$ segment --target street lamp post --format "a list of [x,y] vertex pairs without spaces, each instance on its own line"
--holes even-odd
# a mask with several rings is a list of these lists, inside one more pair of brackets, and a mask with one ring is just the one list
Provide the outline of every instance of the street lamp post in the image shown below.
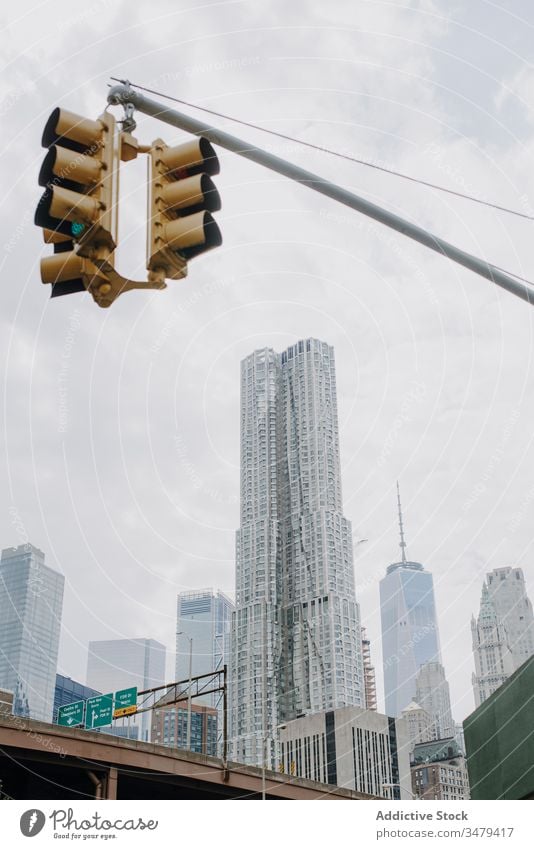
[[[416,799],[417,797],[412,790],[407,788],[403,786],[399,783],[383,783],[382,786],[383,793],[386,789],[390,790],[397,786],[401,790],[410,793],[412,799]],[[390,794],[390,798],[392,798]]]
[[184,635],[189,641],[189,680],[188,689],[187,712],[186,750],[191,750],[191,720],[192,716],[191,705],[192,672],[192,658],[193,638],[184,632],[178,632],[178,635]]

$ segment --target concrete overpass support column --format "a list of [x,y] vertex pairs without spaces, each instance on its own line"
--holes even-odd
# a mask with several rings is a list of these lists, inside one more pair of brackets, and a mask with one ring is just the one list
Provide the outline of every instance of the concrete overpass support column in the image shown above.
[[117,798],[118,772],[116,768],[110,767],[107,779],[106,786],[106,798],[111,800],[116,800]]

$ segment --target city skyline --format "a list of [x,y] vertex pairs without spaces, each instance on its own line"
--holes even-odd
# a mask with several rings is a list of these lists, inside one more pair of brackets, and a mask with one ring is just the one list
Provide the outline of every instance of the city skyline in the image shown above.
[[[520,656],[526,659],[532,651],[532,646],[534,638],[534,619],[532,615],[532,606],[529,599],[526,595],[526,585],[523,570],[518,566],[513,567],[509,566],[501,566],[486,574],[486,576],[482,591],[482,598],[483,602],[481,610],[482,622],[482,627],[489,628],[488,615],[489,608],[493,611],[491,615],[495,618],[495,613],[493,601],[498,597],[498,589],[501,588],[501,597],[502,595],[502,588],[506,589],[510,583],[511,588],[507,595],[506,592],[501,603],[501,614],[510,618],[520,601],[525,607],[525,611],[527,622],[525,626],[519,626],[515,619],[510,625],[515,641],[503,638],[503,645],[505,645],[505,654],[509,653],[507,647],[510,643],[516,645],[518,656],[514,662],[510,659],[503,669],[503,673],[499,679],[502,682],[519,664]],[[474,670],[471,675],[473,681],[475,706],[479,704],[481,696],[477,693],[483,692],[485,699],[495,688],[495,682],[483,690],[479,690],[480,684],[475,684],[476,677],[481,674],[479,661],[475,660],[473,664]],[[403,519],[400,510],[400,498],[398,482],[397,483],[397,495],[399,510],[400,532],[400,544],[403,560],[399,563],[391,565],[394,566],[411,565],[419,568],[421,564],[413,563],[407,560],[405,555],[406,549],[406,544],[404,536],[404,532]],[[181,597],[187,598],[189,596],[193,598],[208,592],[213,592],[200,589],[196,589],[185,593],[178,593],[178,600]],[[487,585],[493,578],[495,581],[494,600],[489,599]],[[495,626],[499,633],[503,632],[503,624],[495,619]],[[511,586],[511,581],[507,583],[503,583],[504,576],[516,579],[513,582],[514,586]],[[79,670],[74,670],[74,675],[78,678],[83,678]],[[169,680],[174,677],[172,673],[167,672],[165,680]],[[167,670],[172,661],[170,652],[168,652],[168,657]],[[21,549],[25,547],[31,549],[35,548],[28,544],[18,547]],[[417,701],[415,691],[411,699]],[[224,593],[218,591],[218,595],[224,598]],[[227,596],[226,600],[231,606],[231,600]],[[183,674],[183,678],[187,677],[184,667]],[[388,664],[386,664],[385,674],[387,675]],[[198,659],[194,658],[193,663],[198,663]],[[475,633],[473,623],[471,632]],[[175,674],[179,677],[178,667]],[[13,549],[6,549],[6,552],[11,552]],[[367,540],[360,540],[357,542],[367,542]],[[133,638],[125,638],[125,641],[131,640]],[[383,709],[382,705],[379,705],[379,710]],[[456,719],[463,719],[460,715]],[[175,638],[178,646],[178,637]],[[378,644],[383,651],[379,640]],[[448,690],[448,684],[445,678],[445,681]],[[393,709],[390,714],[394,715]]]
[[[497,593],[498,586],[507,588],[508,584],[501,582],[506,577],[514,578],[514,587],[512,588],[510,597],[505,596],[501,604],[502,610],[500,612],[510,616],[510,610],[513,612],[516,608],[520,600],[525,607],[527,622],[523,629],[526,633],[519,633],[517,621],[512,623],[512,631],[515,635],[515,643],[509,639],[503,637],[502,641],[505,648],[505,654],[509,653],[508,649],[510,643],[517,644],[518,651],[526,660],[529,651],[532,651],[532,645],[534,629],[533,630],[534,621],[532,615],[532,606],[529,599],[525,594],[527,590],[523,571],[521,567],[517,566],[501,566],[487,573],[483,584],[482,593],[482,606],[480,615],[481,617],[482,627],[488,628],[491,624],[488,618],[494,617],[494,623],[493,627],[497,629],[496,633],[503,633],[503,628],[502,621],[497,622],[494,605],[495,599],[491,600],[488,594],[488,589],[487,585],[492,578],[496,583],[495,593]],[[473,680],[475,706],[480,703],[481,696],[477,695],[479,684],[475,685],[475,680],[480,672],[480,668],[477,662],[473,662],[474,670],[471,676]],[[502,683],[519,663],[520,657],[518,656],[515,661],[515,665],[511,659],[506,665],[498,681]],[[185,598],[188,596],[195,597],[207,592],[214,593],[202,589],[199,589],[179,594]],[[401,528],[401,540],[400,545],[403,557],[405,557],[406,544],[404,537],[404,529],[402,521],[402,516],[400,516]],[[496,685],[495,680],[488,689],[487,687],[479,692],[484,693],[483,698],[486,698],[494,690]],[[43,553],[28,543],[23,546],[19,546],[20,549],[33,550],[37,551],[41,557]],[[73,670],[77,678],[83,678],[79,670]],[[169,680],[174,676],[171,674],[166,674],[166,680]],[[168,652],[168,661],[172,662],[171,652]],[[6,553],[10,553],[18,549],[6,549]],[[397,499],[399,497],[398,482],[397,483]],[[462,719],[463,717],[457,715],[456,719]],[[219,590],[217,595],[224,596]],[[231,604],[231,600],[227,597],[227,602]],[[125,638],[125,641],[131,640],[134,638]],[[382,710],[383,706],[379,704],[379,710]],[[400,564],[393,564],[394,566],[402,565],[402,560]],[[407,564],[411,563],[411,561],[404,560]],[[361,540],[361,542],[366,542],[366,540]],[[421,564],[413,564],[417,566]],[[491,616],[487,612],[491,612]],[[476,621],[473,617],[472,621]]]
[[[433,12],[434,3],[341,3],[329,8],[261,2],[239,6],[239,28],[229,27],[226,6],[192,7],[160,0],[157,15],[116,2],[113,14],[87,17],[87,9],[59,2],[60,27],[47,8],[23,1],[8,18],[10,62],[5,70],[3,110],[10,129],[2,162],[6,194],[2,205],[3,263],[1,356],[7,451],[2,455],[0,538],[5,546],[34,542],[67,580],[60,670],[77,678],[89,640],[151,635],[172,649],[176,593],[210,585],[232,593],[239,476],[239,362],[253,348],[283,349],[303,337],[319,337],[335,347],[345,511],[357,532],[358,591],[377,670],[382,666],[376,582],[393,555],[395,528],[390,511],[396,479],[402,480],[414,554],[431,566],[454,716],[465,716],[473,706],[470,616],[478,607],[483,573],[507,563],[523,567],[530,596],[534,591],[534,562],[531,422],[534,416],[531,308],[439,256],[235,155],[219,150],[222,247],[197,260],[188,277],[161,292],[126,294],[107,312],[82,295],[51,300],[39,280],[39,257],[49,251],[31,220],[39,197],[40,137],[46,118],[57,105],[94,118],[103,111],[110,74],[132,80],[270,130],[529,213],[534,186],[530,157],[531,5],[517,0],[503,7],[466,3]],[[327,154],[244,127],[235,133],[412,219],[473,253],[528,278],[531,259],[531,223]],[[124,168],[119,268],[137,278],[144,273],[145,163],[138,159]],[[142,144],[161,136],[171,145],[185,141],[186,136],[143,116],[137,132]],[[381,676],[377,676],[379,704],[384,703]]]

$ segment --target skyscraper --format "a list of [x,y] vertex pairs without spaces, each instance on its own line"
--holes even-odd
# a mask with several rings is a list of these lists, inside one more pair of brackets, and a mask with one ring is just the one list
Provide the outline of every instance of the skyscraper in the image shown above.
[[[180,593],[177,598],[176,655],[176,681],[187,680],[189,673],[189,655],[191,651],[191,676],[199,675],[223,669],[225,664],[229,667],[230,653],[230,634],[232,615],[235,609],[233,602],[222,591],[204,590]],[[211,706],[217,710],[217,720],[218,750],[222,753],[224,721],[224,703],[222,690],[201,698],[195,697],[195,701]]]
[[387,715],[397,717],[415,698],[415,680],[420,667],[430,661],[441,662],[438,631],[432,575],[420,563],[407,560],[399,487],[397,483],[397,498],[399,514],[401,561],[388,565],[386,575],[380,582],[380,598],[384,673],[385,705]]
[[52,720],[64,586],[64,576],[45,565],[45,553],[28,543],[2,551],[0,563],[0,685],[14,691],[14,712],[35,719],[48,722]]
[[[189,662],[190,640],[192,640],[192,676],[199,675],[221,669],[228,662],[229,648],[229,639],[232,614],[235,608],[233,602],[222,592],[208,589],[181,593],[177,597],[176,656],[176,680],[186,680],[189,674]],[[209,703],[214,703],[212,698]]]
[[508,566],[495,569],[487,574],[486,579],[488,594],[494,605],[496,614],[506,632],[508,644],[514,660],[514,670],[524,663],[528,658],[534,654],[534,619],[532,603],[527,595],[524,576],[521,568]]
[[429,661],[421,666],[416,677],[415,686],[415,700],[430,716],[436,732],[436,739],[445,739],[454,736],[457,731],[452,717],[449,686],[445,676],[444,667],[438,661]]
[[[131,686],[136,686],[141,690],[157,687],[165,683],[165,670],[166,650],[164,645],[152,639],[140,638],[97,641],[91,641],[88,648],[87,685],[103,694],[112,693]],[[140,714],[141,739],[145,741],[149,740],[150,724],[150,711]]]
[[262,763],[264,747],[269,749],[268,761],[273,762],[277,726],[300,715],[347,706],[364,706],[365,697],[359,609],[355,597],[351,525],[342,512],[342,503],[335,370],[333,348],[317,340],[307,338],[279,354],[268,348],[254,352],[241,363],[241,522],[236,544],[236,607],[232,652],[231,735],[234,741],[234,756],[245,762]]
[[509,646],[507,634],[504,625],[497,615],[494,602],[490,596],[486,582],[483,582],[480,610],[477,620],[473,617],[471,621],[472,641],[475,663],[475,672],[472,677],[475,701],[477,707],[491,695],[513,672],[515,668],[513,655]]

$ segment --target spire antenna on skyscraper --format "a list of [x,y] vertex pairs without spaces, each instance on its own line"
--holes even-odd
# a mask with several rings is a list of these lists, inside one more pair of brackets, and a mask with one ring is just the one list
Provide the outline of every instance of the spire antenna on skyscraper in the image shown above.
[[397,491],[398,511],[399,519],[400,537],[400,541],[399,545],[401,549],[402,555],[402,563],[406,563],[406,544],[404,536],[404,532],[400,492],[399,482],[397,480]]

